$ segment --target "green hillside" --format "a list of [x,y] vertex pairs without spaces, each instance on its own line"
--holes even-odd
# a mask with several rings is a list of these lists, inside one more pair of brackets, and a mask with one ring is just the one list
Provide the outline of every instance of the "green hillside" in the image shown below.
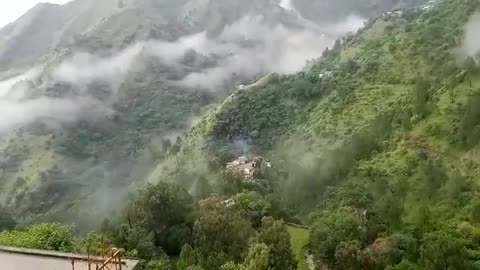
[[[270,75],[257,84],[237,91],[190,132],[175,160],[174,170],[168,178],[165,173],[168,163],[163,163],[160,175],[173,181],[206,177],[217,189],[225,191],[221,179],[229,176],[212,176],[211,172],[221,168],[234,157],[246,153],[230,151],[237,141],[248,144],[247,154],[261,155],[272,161],[275,172],[261,175],[261,186],[241,185],[233,193],[246,189],[264,193],[277,210],[277,215],[312,225],[310,247],[317,264],[337,265],[341,269],[358,269],[355,265],[373,263],[382,269],[387,265],[401,263],[398,269],[412,269],[418,265],[430,270],[445,266],[450,269],[467,269],[478,259],[478,247],[476,243],[478,197],[478,114],[480,79],[477,61],[461,52],[464,25],[480,4],[476,1],[439,1],[429,10],[404,10],[401,16],[383,17],[373,21],[361,32],[338,41],[334,48],[325,51],[323,57],[310,63],[304,71],[293,75]],[[338,256],[354,256],[340,263]],[[444,263],[436,260],[443,257],[447,258]],[[414,250],[406,250],[406,245],[411,245]]]

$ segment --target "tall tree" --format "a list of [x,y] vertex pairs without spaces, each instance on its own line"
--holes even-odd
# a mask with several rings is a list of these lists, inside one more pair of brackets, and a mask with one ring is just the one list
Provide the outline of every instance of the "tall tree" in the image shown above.
[[467,252],[465,248],[465,244],[458,236],[454,236],[444,231],[438,231],[432,233],[426,234],[422,241],[422,244],[420,250],[420,260],[425,268],[427,270],[447,269],[452,270],[471,269],[471,265],[469,261]]
[[341,242],[347,241],[358,240],[362,238],[361,232],[360,230],[361,224],[355,212],[352,208],[345,207],[337,210],[323,213],[315,222],[311,229],[310,245],[315,259],[318,262],[322,261],[330,263],[335,263],[335,255],[337,247]]
[[270,248],[269,263],[269,269],[276,270],[292,270],[297,268],[297,262],[293,254],[289,235],[284,223],[281,221],[277,221],[270,217],[264,217],[262,220],[262,225],[258,236],[257,241],[261,243],[265,243]]
[[10,212],[3,208],[0,208],[0,231],[9,230],[15,228],[16,224],[17,224]]
[[188,192],[176,185],[161,182],[157,184],[148,186],[139,191],[138,196],[133,201],[131,205],[127,210],[127,217],[131,223],[134,223],[139,225],[150,231],[160,234],[170,227],[179,224],[184,223],[191,211],[193,199],[188,193]]
[[270,270],[269,263],[269,258],[270,250],[268,246],[262,243],[254,243],[250,248],[247,256],[242,264],[236,264],[233,262],[229,262],[221,267],[221,270]]
[[242,255],[247,251],[250,238],[254,235],[254,231],[249,221],[245,219],[241,211],[237,208],[229,204],[225,197],[214,195],[198,203],[200,206],[200,216],[194,224],[193,235],[193,241],[201,266],[206,269],[218,269],[223,265],[229,261],[238,262],[242,259]]

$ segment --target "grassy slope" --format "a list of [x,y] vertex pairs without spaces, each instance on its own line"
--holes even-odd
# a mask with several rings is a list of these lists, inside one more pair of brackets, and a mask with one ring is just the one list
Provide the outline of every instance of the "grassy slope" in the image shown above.
[[309,269],[305,259],[306,259],[306,246],[308,243],[309,236],[309,232],[308,229],[301,228],[288,225],[287,229],[290,235],[293,252],[295,255],[299,263],[298,266],[298,270],[307,270]]

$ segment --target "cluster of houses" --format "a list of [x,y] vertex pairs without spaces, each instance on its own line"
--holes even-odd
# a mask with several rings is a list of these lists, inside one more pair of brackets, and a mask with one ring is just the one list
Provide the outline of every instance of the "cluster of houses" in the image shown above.
[[[382,13],[382,18],[402,18],[405,14],[405,10],[401,9],[398,9],[390,11]],[[437,1],[438,0],[431,0],[426,3],[419,6],[418,9],[423,11],[427,11],[431,9],[436,5]]]
[[254,157],[241,156],[234,160],[226,164],[226,170],[231,172],[238,173],[244,176],[245,180],[250,180],[254,178],[256,172],[264,166],[268,168],[272,167],[271,163],[266,161],[261,157],[256,156]]
[[431,0],[426,3],[420,6],[420,9],[425,11],[429,10],[434,7],[437,2],[437,0]]
[[399,10],[395,10],[386,12],[385,11],[382,15],[383,18],[402,18],[404,15],[404,11],[400,9],[397,9]]

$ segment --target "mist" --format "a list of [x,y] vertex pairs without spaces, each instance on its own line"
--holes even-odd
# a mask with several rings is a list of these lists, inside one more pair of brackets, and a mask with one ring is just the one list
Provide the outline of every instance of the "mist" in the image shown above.
[[[92,107],[108,109],[129,73],[137,68],[136,65],[146,59],[153,58],[163,65],[175,68],[182,65],[181,61],[187,53],[194,52],[199,55],[216,59],[216,65],[207,67],[188,73],[182,78],[167,82],[172,85],[195,90],[204,90],[213,92],[225,90],[226,85],[239,78],[251,81],[258,75],[274,72],[283,74],[299,71],[304,67],[306,61],[320,56],[326,47],[331,46],[337,38],[347,33],[356,31],[363,26],[364,19],[352,15],[341,23],[328,25],[318,25],[301,17],[290,1],[281,1],[280,6],[297,16],[303,28],[290,28],[282,24],[271,25],[263,16],[245,17],[229,25],[215,38],[209,37],[203,32],[181,37],[176,41],[148,40],[135,43],[124,49],[113,53],[100,55],[78,51],[66,58],[50,72],[48,84],[65,83],[73,86],[78,95],[74,98],[59,98],[39,97],[27,100],[26,93],[41,93],[41,86],[31,83],[42,73],[42,68],[33,69],[21,75],[0,82],[0,132],[5,133],[39,120],[46,121],[67,122],[76,121],[87,111],[92,111]],[[470,55],[478,51],[478,34],[480,15],[476,14],[467,26],[467,37],[465,41],[465,49]],[[110,86],[112,98],[109,104],[104,104],[89,95],[86,90],[96,81],[106,82]]]
[[231,25],[227,26],[219,37],[220,44],[232,44],[231,49],[236,42],[248,41],[257,45],[252,47],[237,47],[237,51],[232,51],[231,55],[225,58],[215,67],[190,74],[178,83],[184,86],[194,88],[203,88],[208,90],[215,91],[222,87],[225,81],[231,81],[234,76],[252,77],[256,74],[273,72],[284,74],[300,71],[305,65],[306,61],[320,56],[325,49],[333,44],[337,38],[347,33],[356,31],[363,26],[364,19],[354,16],[350,16],[343,23],[322,26],[314,25],[310,22],[304,24],[305,29],[290,29],[280,24],[273,26],[268,25],[261,16],[256,17],[246,17]]
[[215,57],[218,65],[194,72],[176,81],[171,81],[172,85],[195,89],[201,89],[214,92],[224,89],[226,82],[230,82],[235,78],[252,78],[256,75],[274,72],[283,74],[299,71],[304,67],[306,61],[320,56],[327,47],[332,46],[336,39],[350,32],[354,32],[363,26],[365,19],[353,15],[348,17],[342,23],[319,25],[301,18],[289,1],[283,1],[282,6],[296,14],[303,24],[303,28],[289,28],[282,24],[270,25],[263,16],[244,17],[231,25],[227,25],[221,33],[215,38],[209,38],[205,31],[180,38],[174,42],[151,40],[137,43],[108,57],[79,52],[60,65],[54,72],[54,78],[59,81],[70,83],[82,87],[95,80],[103,80],[108,81],[114,90],[118,89],[135,60],[140,55],[156,58],[163,65],[175,67],[181,65],[180,62],[187,52],[191,52],[208,57]]
[[39,69],[33,69],[23,74],[17,76],[0,82],[0,134],[7,133],[37,121],[52,122],[68,122],[73,121],[86,112],[92,113],[93,101],[87,98],[67,99],[40,97],[31,99],[27,98],[27,92],[34,91],[31,80],[35,78],[39,73]]
[[464,44],[463,48],[466,54],[473,57],[477,56],[480,52],[480,13],[475,13],[470,19],[465,28],[465,37]]
[[[54,68],[49,77],[51,83],[66,83],[75,87],[78,95],[76,99],[69,98],[55,99],[44,97],[25,100],[25,92],[39,91],[39,89],[32,89],[28,82],[37,78],[42,68],[33,69],[21,75],[0,82],[0,132],[7,132],[39,120],[69,122],[77,120],[85,110],[89,110],[93,107],[104,107],[108,109],[108,104],[102,104],[90,96],[85,92],[91,83],[97,81],[107,82],[112,90],[111,96],[115,96],[129,73],[134,70],[137,62],[149,58],[157,59],[161,64],[174,68],[181,65],[182,58],[189,52],[217,59],[216,65],[199,71],[189,73],[184,77],[168,83],[185,88],[201,89],[213,92],[223,90],[227,84],[236,78],[248,78],[252,80],[256,75],[274,72],[283,74],[299,71],[304,67],[306,61],[320,56],[325,48],[331,46],[337,38],[347,33],[356,31],[363,25],[364,19],[354,16],[347,17],[343,23],[328,25],[317,25],[305,20],[303,28],[289,28],[281,24],[271,25],[261,16],[245,17],[234,23],[225,27],[222,33],[215,38],[209,38],[205,31],[182,37],[174,42],[151,40],[136,43],[115,53],[100,55],[84,52],[75,52]],[[480,15],[476,14],[468,25],[465,46],[468,53],[473,55],[478,49],[478,30]],[[289,1],[282,1],[281,6],[299,15]]]

